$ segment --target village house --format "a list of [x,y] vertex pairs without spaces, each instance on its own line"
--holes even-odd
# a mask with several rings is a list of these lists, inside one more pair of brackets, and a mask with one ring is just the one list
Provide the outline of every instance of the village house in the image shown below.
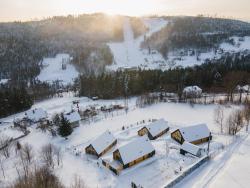
[[152,140],[154,140],[161,136],[169,131],[169,129],[168,122],[163,119],[162,119],[155,121],[150,124],[145,126],[138,131],[138,135],[141,136],[145,136],[143,135],[147,134],[149,139]]
[[105,132],[94,140],[92,143],[85,148],[85,152],[88,154],[94,155],[98,157],[98,158],[103,155],[107,152],[114,146],[117,144],[117,140],[113,135],[111,132],[107,131]]
[[196,125],[180,128],[172,132],[171,135],[172,139],[183,145],[184,141],[189,142],[193,144],[200,144],[206,142],[207,142],[212,139],[211,133],[206,124],[199,124],[197,125]]
[[123,169],[128,168],[137,164],[155,155],[155,150],[150,141],[146,136],[143,136],[121,147],[115,151],[113,153],[113,159],[118,161],[122,164],[123,168]]
[[79,126],[80,124],[81,117],[80,116],[78,112],[74,111],[67,113],[64,114],[64,118],[69,121],[70,125],[74,128]]
[[202,155],[202,151],[203,151],[205,150],[201,148],[196,145],[193,144],[185,141],[181,146],[180,150],[180,154],[184,155],[188,153],[197,157],[200,157]]
[[196,86],[187,86],[189,87],[185,87],[183,90],[183,97],[187,98],[200,97],[202,93],[202,89],[200,87]]
[[48,116],[47,112],[41,108],[37,108],[39,109],[33,109],[25,112],[25,116],[24,119],[31,122],[32,123],[36,123],[41,122],[46,120]]

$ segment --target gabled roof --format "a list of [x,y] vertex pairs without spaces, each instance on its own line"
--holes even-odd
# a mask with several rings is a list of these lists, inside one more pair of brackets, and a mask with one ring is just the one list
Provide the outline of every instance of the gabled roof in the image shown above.
[[185,87],[183,90],[183,92],[187,93],[194,92],[198,92],[196,93],[202,92],[202,89],[200,87],[196,86],[187,86],[189,87]]
[[200,139],[205,138],[210,136],[210,131],[207,126],[206,124],[199,124],[197,125],[196,125],[185,127],[179,129],[185,141],[190,142],[192,142]]
[[147,137],[148,136],[144,136],[139,138],[134,141],[131,142],[126,145],[123,146],[118,149],[122,160],[124,165],[125,165],[141,157],[154,151],[155,150],[151,143]]
[[150,133],[153,137],[156,136],[165,130],[169,128],[168,123],[168,122],[163,119],[159,119],[161,120],[158,120],[146,126],[146,127]]
[[182,145],[181,148],[181,149],[194,155],[197,155],[200,149],[199,147],[191,143],[185,141]]
[[36,122],[42,119],[47,118],[47,112],[42,109],[43,108],[39,108],[37,109],[33,109],[26,112],[25,114],[27,118],[35,122]]
[[70,122],[68,123],[73,123],[81,120],[81,118],[78,112],[72,112],[64,114],[65,119],[66,119]]
[[91,144],[99,156],[100,152],[101,153],[109,146],[114,142],[116,141],[116,139],[111,132],[107,131],[105,132],[95,139]]

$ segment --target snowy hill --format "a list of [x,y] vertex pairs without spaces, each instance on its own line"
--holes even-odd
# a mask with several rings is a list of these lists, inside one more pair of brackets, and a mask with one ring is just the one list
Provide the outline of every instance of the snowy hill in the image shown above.
[[114,64],[106,68],[113,70],[116,70],[120,68],[129,68],[138,67],[152,69],[159,68],[159,62],[164,62],[164,60],[162,56],[156,51],[152,53],[148,53],[148,50],[142,49],[141,46],[142,41],[143,43],[144,37],[148,37],[152,35],[154,32],[158,31],[167,25],[167,21],[161,18],[142,18],[143,23],[149,28],[148,32],[135,39],[134,35],[129,19],[127,18],[124,22],[124,41],[122,42],[114,43],[110,43],[108,44],[114,56]]
[[[144,69],[159,69],[164,70],[175,67],[180,66],[186,67],[190,66],[199,65],[209,60],[218,59],[228,53],[246,53],[246,50],[250,50],[250,39],[249,34],[250,28],[249,24],[235,20],[229,20],[206,18],[193,18],[186,17],[182,18],[169,18],[165,19],[161,18],[142,18],[143,22],[149,31],[135,39],[134,36],[129,19],[126,19],[124,23],[124,41],[122,42],[108,44],[114,56],[114,62],[111,66],[107,66],[108,70],[129,69],[135,69],[139,68]],[[180,25],[181,22],[184,25]]]

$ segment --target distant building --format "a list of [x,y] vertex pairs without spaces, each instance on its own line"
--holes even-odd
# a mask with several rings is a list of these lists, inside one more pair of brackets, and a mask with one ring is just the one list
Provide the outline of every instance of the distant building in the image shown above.
[[141,129],[138,131],[138,135],[140,136],[144,136],[146,133],[151,141],[152,140],[156,139],[169,131],[169,129],[168,122],[167,122],[163,119],[159,119],[161,120],[158,120],[150,124],[145,126]]
[[39,109],[33,109],[25,112],[25,116],[24,120],[25,119],[32,122],[33,123],[38,123],[38,122],[46,120],[48,116],[46,111],[41,108],[37,108]]
[[200,97],[202,93],[202,89],[200,87],[196,86],[187,86],[189,87],[185,87],[183,90],[183,95],[185,98]]
[[187,153],[188,153],[197,157],[200,157],[202,155],[202,151],[203,151],[205,150],[191,143],[185,141],[182,145],[180,149],[180,154],[185,155]]
[[108,151],[114,146],[117,144],[117,139],[115,138],[111,132],[107,131],[105,132],[94,140],[92,143],[85,148],[85,152],[88,154],[91,154],[97,156],[98,158],[103,155]]
[[210,138],[210,131],[207,126],[206,124],[197,124],[199,125],[195,125],[187,127],[180,128],[171,133],[171,135],[172,139],[173,139],[179,143],[182,144],[186,141],[187,142],[189,142],[193,144],[200,144],[206,142],[207,142],[212,139],[212,135]]
[[70,125],[74,128],[79,126],[81,118],[78,112],[74,111],[67,113],[64,114],[64,118],[69,121]]

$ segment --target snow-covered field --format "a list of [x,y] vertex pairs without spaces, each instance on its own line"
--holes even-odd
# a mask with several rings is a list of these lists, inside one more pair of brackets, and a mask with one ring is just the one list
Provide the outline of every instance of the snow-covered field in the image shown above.
[[[82,122],[80,126],[74,130],[73,134],[66,140],[60,137],[52,137],[49,132],[44,133],[34,125],[29,128],[31,133],[19,141],[23,144],[28,143],[32,145],[36,154],[36,160],[39,160],[39,153],[45,144],[51,143],[59,147],[63,150],[63,164],[55,168],[55,172],[63,183],[70,185],[76,174],[83,179],[87,187],[129,187],[132,180],[133,181],[141,184],[145,187],[163,187],[169,180],[177,175],[181,165],[183,170],[195,162],[197,158],[186,156],[181,156],[178,151],[179,145],[170,138],[169,132],[152,143],[156,150],[156,155],[152,158],[141,163],[125,171],[119,176],[114,175],[111,171],[102,166],[100,162],[92,157],[84,153],[84,148],[95,138],[107,130],[110,130],[118,140],[118,147],[132,141],[137,138],[137,133],[138,129],[147,124],[149,120],[163,118],[170,123],[170,132],[176,128],[199,123],[206,123],[213,134],[213,141],[211,145],[212,150],[219,152],[219,157],[215,157],[207,166],[209,167],[199,175],[204,175],[221,162],[227,162],[230,158],[229,153],[234,151],[241,142],[233,142],[232,138],[225,135],[218,134],[220,128],[215,125],[213,120],[215,105],[194,105],[194,108],[188,104],[176,103],[161,103],[145,108],[135,108],[136,97],[129,100],[129,110],[127,114],[125,111],[115,112],[98,121],[87,123]],[[68,110],[74,107],[72,102],[76,100],[80,100],[80,107],[84,108],[89,105],[99,104],[100,105],[108,105],[115,102],[122,104],[124,100],[103,100],[93,101],[85,97],[79,98],[75,97],[71,94],[66,95],[62,98],[56,98],[37,103],[31,108],[43,108],[48,112],[50,117],[56,112],[60,112],[64,110]],[[4,181],[5,185],[12,181],[18,176],[13,163],[17,159],[13,156],[9,159],[4,161],[4,165],[7,174],[12,175]],[[1,133],[15,134],[17,133],[9,133],[11,122],[15,117],[21,117],[24,113],[20,113],[0,120],[7,123],[1,125]],[[246,142],[245,146],[241,145],[242,149],[234,155],[236,156],[235,163],[238,163],[238,156],[248,157],[246,151],[249,147]],[[239,107],[233,106],[229,106],[225,107],[225,117],[234,109]],[[166,156],[166,142],[170,149],[168,156]],[[241,169],[232,164],[231,171]],[[220,182],[215,180],[212,185],[221,185]],[[195,181],[188,182],[193,187]],[[220,150],[221,146],[225,146],[225,150]],[[229,178],[222,173],[222,178]],[[125,130],[121,129],[125,126]],[[206,147],[205,143],[202,147]]]
[[[60,81],[61,84],[66,85],[72,83],[73,83],[74,79],[78,77],[79,73],[78,72],[73,65],[69,63],[70,61],[70,56],[67,54],[57,54],[56,57],[52,58],[44,58],[42,63],[44,67],[43,68],[37,78],[38,80],[51,83],[54,81]],[[66,68],[64,71],[62,68],[62,64],[65,64]]]

